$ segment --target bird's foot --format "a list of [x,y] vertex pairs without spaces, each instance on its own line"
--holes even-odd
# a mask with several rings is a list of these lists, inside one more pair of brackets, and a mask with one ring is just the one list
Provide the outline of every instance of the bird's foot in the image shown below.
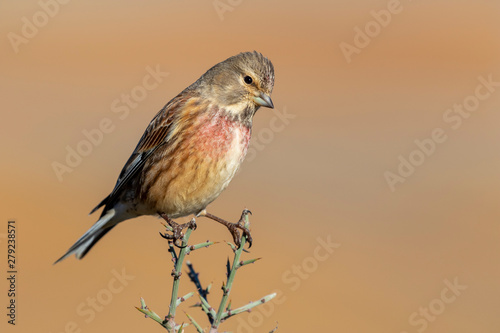
[[220,223],[227,227],[229,231],[233,237],[234,242],[237,248],[240,248],[241,244],[241,239],[240,234],[238,229],[240,229],[243,235],[245,236],[250,248],[252,245],[252,239],[250,231],[245,225],[245,218],[247,214],[252,214],[250,210],[244,209],[242,213],[240,218],[238,222],[234,223],[229,222],[220,218],[209,213],[205,213],[202,215]]
[[188,222],[183,224],[178,224],[163,213],[158,214],[164,219],[171,228],[172,234],[163,233],[165,234],[159,233],[164,238],[173,241],[174,245],[180,248],[186,247],[187,245],[182,246],[184,235],[183,230],[187,228],[194,230],[196,230],[197,226],[194,218]]

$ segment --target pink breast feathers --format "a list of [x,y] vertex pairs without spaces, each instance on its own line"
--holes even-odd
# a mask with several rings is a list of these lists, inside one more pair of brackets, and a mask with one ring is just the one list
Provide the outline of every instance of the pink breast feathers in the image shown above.
[[216,115],[212,114],[210,118],[203,119],[199,131],[197,148],[201,151],[213,157],[221,157],[226,154],[231,154],[233,158],[243,158],[246,154],[251,134],[251,130],[242,124],[237,120],[230,119],[229,117],[221,112],[217,112]]

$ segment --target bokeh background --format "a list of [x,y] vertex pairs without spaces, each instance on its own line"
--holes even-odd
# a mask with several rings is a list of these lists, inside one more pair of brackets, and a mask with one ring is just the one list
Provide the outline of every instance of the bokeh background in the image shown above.
[[[272,97],[277,110],[260,109],[255,118],[252,155],[226,191],[210,207],[214,214],[235,220],[244,207],[251,208],[254,245],[246,258],[263,257],[261,261],[239,271],[231,297],[234,308],[277,290],[280,294],[275,303],[228,320],[221,328],[235,332],[269,332],[279,322],[279,332],[498,332],[500,328],[500,210],[498,202],[500,191],[500,88],[498,84],[456,130],[442,118],[449,108],[472,100],[481,77],[500,82],[500,2],[489,0],[426,0],[397,2],[376,0],[346,1],[72,1],[54,7],[54,1],[1,1],[0,7],[1,177],[0,203],[2,276],[0,284],[1,332],[160,332],[164,329],[135,310],[142,295],[152,309],[161,315],[168,313],[172,268],[165,241],[158,236],[161,226],[155,217],[144,217],[119,225],[81,261],[70,258],[55,266],[51,265],[98,217],[86,214],[111,191],[121,169],[149,121],[164,104],[214,64],[242,51],[258,50],[274,62],[277,80]],[[214,283],[209,300],[217,306],[230,248],[223,243],[190,255],[203,284]],[[8,218],[17,220],[18,302],[16,326],[7,325],[6,235]],[[417,156],[415,140],[429,139],[434,128],[442,128],[447,138],[402,182],[390,188],[384,175],[389,172],[397,173],[401,157]],[[65,164],[68,147],[75,149],[85,138],[83,131],[95,130],[106,117],[114,127],[72,170],[57,178],[53,162]],[[142,85],[148,67],[169,73],[126,114],[113,112],[112,104]],[[191,241],[230,240],[227,230],[213,222],[201,218]],[[355,45],[356,28],[363,29],[367,23],[372,30],[369,43],[346,59],[340,43]],[[398,11],[378,32],[371,11],[386,10],[396,5]],[[206,326],[207,322],[191,298],[182,308]],[[40,27],[34,32],[24,28],[29,37],[13,47],[12,41],[23,37],[23,27],[36,19]],[[186,279],[182,280],[181,295],[195,289]],[[463,286],[454,295],[445,281]],[[116,272],[128,276],[122,283],[114,279]],[[320,247],[323,241],[331,244],[330,253]],[[178,321],[188,321],[182,310]]]

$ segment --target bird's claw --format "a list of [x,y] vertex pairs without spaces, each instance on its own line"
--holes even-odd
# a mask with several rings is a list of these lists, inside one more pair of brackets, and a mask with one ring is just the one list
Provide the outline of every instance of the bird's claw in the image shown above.
[[[184,234],[183,230],[187,228],[194,230],[196,230],[197,226],[194,218],[186,223],[180,225],[174,221],[164,214],[159,214],[168,224],[172,229],[172,234],[159,234],[164,238],[170,240],[174,243],[173,244],[179,248],[184,248],[188,245],[182,245],[183,243]],[[179,243],[180,240],[180,245]]]
[[253,240],[251,236],[250,230],[245,226],[245,219],[246,215],[250,214],[251,215],[252,214],[250,210],[247,209],[243,210],[243,211],[239,221],[236,223],[230,223],[228,227],[228,228],[231,233],[233,237],[233,239],[237,248],[240,248],[241,244],[241,238],[238,229],[242,230],[243,236],[245,236],[247,242],[249,246],[249,249],[252,245]]
[[232,223],[220,218],[205,211],[203,216],[209,218],[222,224],[228,229],[233,237],[233,240],[237,248],[241,248],[241,241],[240,234],[238,229],[242,229],[243,236],[245,236],[250,248],[252,245],[252,236],[251,238],[250,230],[246,227],[246,223],[245,218],[248,214],[252,214],[250,210],[244,209],[241,215],[240,220],[236,223]]
[[245,216],[249,214],[249,215],[253,215],[251,211],[250,210],[245,208],[242,212],[242,214],[240,218],[240,221],[244,221]]
[[[238,222],[236,225],[237,228],[241,229],[243,234],[246,238],[246,240],[248,244],[248,248],[251,248],[253,240],[249,229],[245,227],[244,223]],[[237,244],[238,249],[239,248],[241,244]],[[241,243],[240,240],[241,239],[238,239],[238,243]]]
[[188,222],[182,225],[183,226],[188,227],[186,228],[191,228],[193,231],[197,229],[197,225],[195,220],[194,218],[192,219]]
[[[183,248],[182,243],[184,235],[182,231],[182,226],[184,225],[179,225],[176,223],[172,221],[172,222],[176,224],[169,224],[172,228],[172,234],[169,234],[165,232],[164,234],[160,233],[161,237],[168,240],[173,242],[173,244],[180,248]],[[180,240],[180,245],[178,244],[179,242]]]

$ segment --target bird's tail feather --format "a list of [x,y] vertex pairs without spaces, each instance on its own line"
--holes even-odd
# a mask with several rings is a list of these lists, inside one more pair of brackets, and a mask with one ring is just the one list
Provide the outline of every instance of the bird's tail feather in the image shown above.
[[117,224],[113,223],[113,219],[116,215],[115,209],[110,209],[81,237],[70,248],[63,256],[53,263],[55,264],[63,260],[69,256],[75,253],[76,258],[79,259],[83,258],[94,245],[108,232]]

